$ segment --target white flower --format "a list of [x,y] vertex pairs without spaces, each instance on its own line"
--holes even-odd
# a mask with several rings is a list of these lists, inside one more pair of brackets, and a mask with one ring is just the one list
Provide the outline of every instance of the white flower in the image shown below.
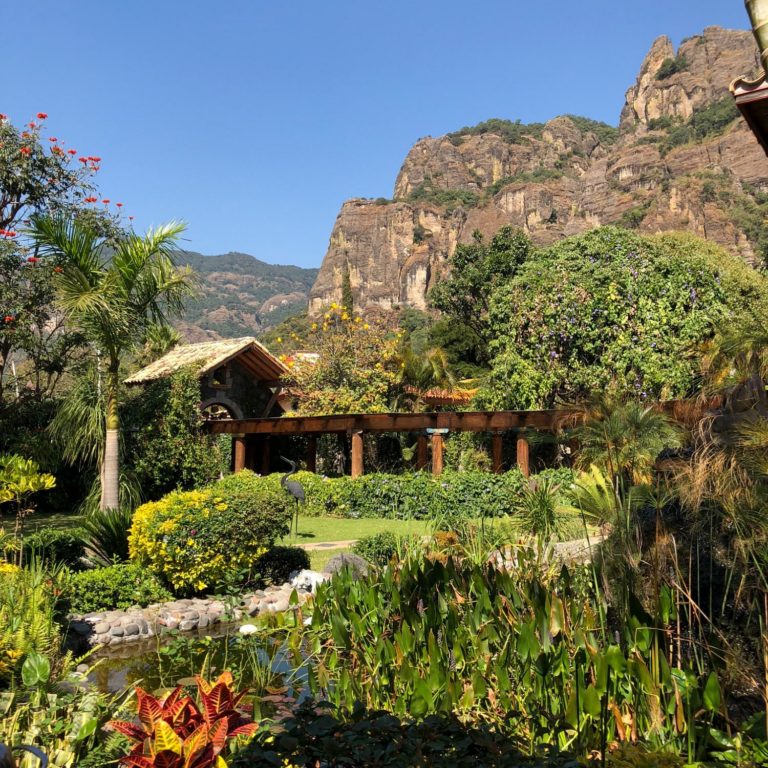
[[306,617],[303,621],[303,625],[306,626],[310,626],[312,622],[312,617]]
[[239,627],[239,633],[243,635],[250,635],[256,633],[258,630],[257,626],[252,624],[244,624]]

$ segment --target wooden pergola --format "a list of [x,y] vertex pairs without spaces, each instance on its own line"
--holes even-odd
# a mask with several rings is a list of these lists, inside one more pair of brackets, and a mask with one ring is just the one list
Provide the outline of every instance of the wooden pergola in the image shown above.
[[[503,471],[503,435],[510,432],[516,435],[515,463],[526,476],[530,473],[530,449],[527,434],[531,431],[554,433],[577,412],[565,409],[553,410],[352,414],[227,420],[208,422],[210,433],[231,435],[233,439],[233,467],[236,472],[248,467],[266,472],[271,462],[271,441],[277,437],[301,436],[307,439],[306,464],[308,471],[316,471],[317,437],[326,434],[342,434],[351,436],[351,477],[364,475],[363,440],[364,434],[417,433],[416,469],[426,468],[431,442],[432,472],[436,475],[442,474],[445,437],[452,432],[490,433],[492,437],[492,468],[495,473]],[[690,423],[699,418],[713,403],[682,400],[662,403],[657,405],[679,423]]]

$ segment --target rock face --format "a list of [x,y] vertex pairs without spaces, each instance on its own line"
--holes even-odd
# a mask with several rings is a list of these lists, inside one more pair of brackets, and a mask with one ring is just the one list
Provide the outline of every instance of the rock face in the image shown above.
[[[655,41],[642,65],[636,83],[627,92],[618,130],[583,118],[559,117],[543,125],[523,126],[495,121],[442,137],[420,139],[409,152],[396,179],[393,200],[352,199],[344,203],[333,228],[328,249],[309,297],[310,312],[316,312],[332,301],[340,301],[345,273],[349,275],[357,307],[390,309],[402,306],[426,308],[428,289],[445,274],[447,260],[458,243],[468,242],[476,229],[488,236],[506,223],[523,229],[539,246],[604,224],[618,224],[649,232],[685,230],[720,243],[753,264],[759,260],[754,240],[759,224],[755,195],[768,189],[768,159],[734,108],[727,88],[732,78],[756,72],[760,62],[751,32],[710,28],[683,43],[677,53],[666,36]],[[753,227],[746,221],[745,211],[753,217]]]

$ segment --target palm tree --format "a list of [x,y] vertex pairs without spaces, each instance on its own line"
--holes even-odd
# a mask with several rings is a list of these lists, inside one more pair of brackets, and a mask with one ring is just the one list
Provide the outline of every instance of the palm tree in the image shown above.
[[399,406],[401,397],[411,402],[414,407],[420,404],[424,394],[432,389],[453,390],[456,382],[446,353],[442,348],[436,347],[417,352],[408,344],[401,352],[399,382],[402,390],[395,399],[394,408]]
[[177,269],[173,256],[177,240],[184,229],[183,223],[175,222],[150,230],[144,237],[131,233],[109,241],[75,219],[45,216],[32,219],[30,232],[40,249],[41,254],[58,260],[63,268],[58,280],[59,304],[66,317],[94,346],[105,363],[105,436],[101,470],[102,485],[100,507],[104,509],[119,509],[119,371],[125,356],[144,340],[151,326],[167,324],[168,318],[181,315],[184,299],[194,291],[194,278],[190,269]]
[[675,448],[680,446],[680,432],[663,413],[652,407],[635,400],[618,400],[609,394],[598,398],[578,412],[578,417],[581,422],[572,433],[580,445],[576,465],[583,470],[596,465],[607,473],[616,486],[617,492],[621,492],[624,487],[649,482],[656,459],[665,448]]

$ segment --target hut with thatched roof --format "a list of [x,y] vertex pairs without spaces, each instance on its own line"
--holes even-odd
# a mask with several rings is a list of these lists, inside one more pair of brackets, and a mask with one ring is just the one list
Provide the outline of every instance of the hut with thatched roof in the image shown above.
[[177,346],[160,358],[126,379],[127,385],[142,385],[165,378],[182,369],[191,368],[196,371],[200,382],[201,408],[208,419],[242,419],[282,415],[283,409],[281,405],[282,378],[287,372],[287,367],[254,338],[245,337]]

